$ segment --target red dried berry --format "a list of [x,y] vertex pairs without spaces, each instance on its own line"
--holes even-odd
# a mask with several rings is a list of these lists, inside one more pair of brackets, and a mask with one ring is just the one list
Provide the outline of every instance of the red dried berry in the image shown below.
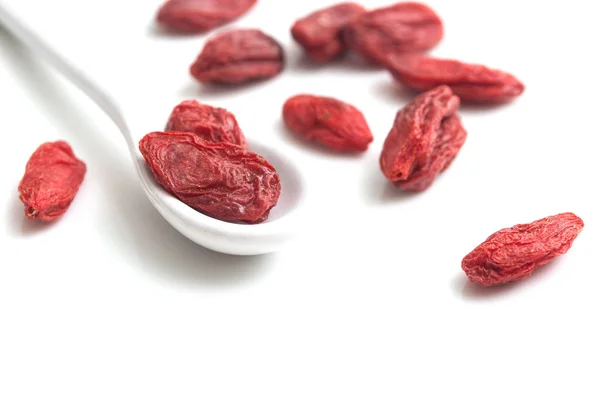
[[26,166],[25,174],[20,182],[18,189],[20,196],[20,200],[24,203],[26,216],[31,219],[36,219],[47,222],[55,220],[65,214],[75,197],[82,183],[87,170],[85,163],[76,157],[70,145],[64,141],[58,141],[41,144],[31,156]]
[[204,140],[215,142],[228,142],[246,148],[246,142],[244,134],[240,128],[234,115],[225,109],[202,104],[195,100],[187,100],[182,102],[173,109],[165,129],[167,131],[189,132],[194,133]]
[[346,46],[342,39],[341,31],[344,27],[366,11],[364,7],[358,4],[350,2],[345,2],[322,9],[316,11],[296,21],[292,27],[291,32],[293,39],[303,47],[312,60],[319,62],[325,62],[343,55],[346,51]]
[[466,133],[456,112],[460,104],[460,99],[454,95],[449,87],[441,86],[418,96],[410,103],[397,113],[393,127],[386,138],[380,158],[380,166],[384,176],[401,189],[416,192],[424,191],[432,185],[438,174],[446,170],[455,158],[466,140]]
[[466,101],[484,103],[494,103],[505,102],[521,95],[525,89],[524,85],[512,75],[499,70],[491,69],[481,65],[464,63],[454,60],[434,58],[420,54],[407,54],[398,56],[394,55],[389,57],[386,66],[395,78],[407,86],[420,91],[424,91],[443,84],[449,86],[457,96]]
[[562,213],[535,221],[529,224],[518,224],[510,228],[503,229],[493,234],[464,258],[462,262],[462,268],[471,281],[486,286],[498,285],[521,280],[531,275],[532,272],[552,259],[565,253],[571,248],[573,242],[584,227],[583,221],[573,213]]
[[393,5],[373,10],[363,14],[356,19],[345,28],[343,33],[344,39],[349,47],[367,59],[375,63],[384,64],[387,57],[391,54],[410,52],[419,52],[429,50],[439,43],[443,36],[443,23],[437,14],[430,8],[424,4],[413,2],[401,2]]
[[169,0],[160,8],[157,17],[158,23],[172,30],[187,33],[203,33],[233,21],[244,14],[255,5],[256,0]]
[[258,80],[264,80],[275,76],[282,72],[285,63],[284,50],[276,40],[257,29],[235,29],[218,34],[208,41],[200,54],[190,69],[192,76],[200,82],[205,83],[209,82],[225,84],[235,84]]
[[351,105],[330,97],[323,97],[303,94],[289,98],[283,106],[283,117],[285,122],[290,129],[307,140],[311,140],[338,151],[365,151],[373,140],[373,136],[362,113],[358,109]]
[[154,132],[147,135],[140,141],[139,146],[141,152],[152,171],[156,181],[185,204],[211,217],[224,221],[254,224],[265,221],[273,207],[277,204],[281,189],[279,177],[271,164],[257,154],[249,152],[238,146],[225,142],[216,143],[203,140],[193,133],[185,132]]

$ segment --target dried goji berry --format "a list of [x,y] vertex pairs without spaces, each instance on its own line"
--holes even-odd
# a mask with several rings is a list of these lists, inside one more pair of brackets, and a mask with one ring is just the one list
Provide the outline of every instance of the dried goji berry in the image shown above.
[[289,98],[285,103],[283,109],[283,118],[288,127],[294,132],[306,139],[315,141],[332,149],[340,151],[365,151],[373,140],[371,131],[362,113],[353,106],[333,98],[302,94]]
[[27,163],[25,173],[18,187],[20,199],[25,204],[25,213],[28,218],[44,221],[53,221],[65,214],[75,197],[82,183],[87,170],[85,163],[76,157],[70,145],[64,141],[57,141],[45,143],[38,147]]
[[202,104],[195,100],[187,100],[182,102],[174,108],[170,116],[167,124],[165,130],[170,131],[191,132],[206,140],[214,142],[227,142],[238,145],[245,148],[246,144],[245,136],[240,128],[234,115],[225,109]]
[[440,42],[444,32],[442,20],[431,8],[423,4],[414,2],[401,2],[393,5],[373,10],[363,14],[346,26],[343,33],[344,39],[349,47],[374,63],[384,64],[389,54],[409,52],[416,52],[425,51],[432,48]]
[[512,99],[522,94],[525,88],[523,84],[512,75],[498,70],[488,68],[482,65],[465,63],[454,60],[434,58],[420,54],[406,54],[402,55],[391,55],[388,59],[386,65],[388,69],[397,80],[414,89],[424,91],[443,84],[449,86],[457,96],[466,101],[485,103],[504,102]]
[[397,113],[394,124],[385,141],[380,158],[380,166],[384,176],[401,189],[418,192],[423,191],[431,186],[438,174],[446,170],[455,158],[466,140],[466,133],[456,112],[460,104],[460,99],[454,95],[449,87],[441,86],[419,95],[410,103]]
[[200,83],[208,82],[233,84],[265,79],[278,75],[284,69],[285,59],[283,48],[276,40],[257,29],[233,29],[218,34],[209,40],[196,60],[190,68],[191,73]]
[[292,36],[305,50],[312,59],[319,62],[323,62],[328,61],[344,54],[346,50],[346,46],[342,39],[341,34],[342,28],[362,14],[366,11],[364,7],[358,4],[350,2],[345,2],[322,9],[316,11],[296,21],[292,27],[291,32]]
[[533,271],[556,257],[566,253],[584,226],[583,221],[573,213],[562,213],[535,221],[529,224],[518,224],[510,228],[503,229],[491,235],[462,260],[462,268],[470,280],[485,286],[497,285],[520,280],[530,276]]
[[255,4],[257,0],[169,0],[160,8],[157,17],[157,21],[164,26],[172,30],[188,33],[202,33],[211,30],[228,23],[238,18],[244,14]]
[[157,182],[188,206],[214,218],[230,222],[259,223],[266,220],[271,210],[277,203],[280,195],[281,187],[279,178],[274,167],[259,155],[246,151],[239,146],[225,142],[214,143],[202,139],[193,133],[185,132],[153,132],[145,136],[139,143],[139,147]]

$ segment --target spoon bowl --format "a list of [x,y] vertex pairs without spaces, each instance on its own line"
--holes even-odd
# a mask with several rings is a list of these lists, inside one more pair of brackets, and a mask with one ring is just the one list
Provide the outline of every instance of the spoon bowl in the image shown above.
[[151,202],[163,217],[175,228],[186,237],[200,245],[215,251],[233,255],[253,255],[270,253],[281,249],[301,228],[302,219],[300,215],[304,200],[305,185],[302,177],[298,170],[276,151],[251,139],[247,138],[250,151],[258,153],[274,166],[280,178],[281,184],[281,193],[278,203],[271,211],[267,220],[259,224],[241,224],[223,221],[207,216],[188,206],[172,195],[157,183],[142,157],[138,155],[136,160],[138,172],[145,190]]
[[157,183],[138,149],[137,143],[134,139],[124,112],[118,102],[108,94],[104,88],[72,63],[68,58],[46,43],[2,4],[0,0],[0,23],[16,38],[40,58],[45,60],[95,102],[116,125],[121,132],[128,146],[143,187],[151,202],[162,216],[175,228],[185,236],[196,243],[212,250],[234,255],[253,255],[269,253],[278,250],[288,242],[300,229],[301,218],[300,214],[304,200],[305,187],[301,175],[295,166],[278,151],[248,137],[249,150],[262,156],[274,166],[281,179],[281,195],[277,204],[271,211],[269,218],[264,223],[251,225],[225,222],[205,215],[188,206],[172,195]]

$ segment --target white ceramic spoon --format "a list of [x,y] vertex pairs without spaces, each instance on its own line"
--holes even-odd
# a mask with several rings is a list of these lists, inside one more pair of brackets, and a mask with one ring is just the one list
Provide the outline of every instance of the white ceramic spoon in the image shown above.
[[274,166],[280,176],[282,187],[281,196],[277,205],[266,222],[254,225],[247,225],[224,222],[204,215],[187,206],[164,190],[154,179],[138,149],[137,143],[133,139],[122,109],[93,79],[71,64],[68,58],[54,50],[4,6],[0,3],[0,23],[35,54],[44,59],[94,101],[110,118],[120,130],[128,146],[143,187],[149,199],[162,216],[181,233],[193,241],[212,250],[235,255],[252,255],[268,253],[278,250],[298,232],[302,218],[300,214],[304,199],[305,185],[299,172],[285,157],[278,152],[248,138],[249,149],[263,156]]

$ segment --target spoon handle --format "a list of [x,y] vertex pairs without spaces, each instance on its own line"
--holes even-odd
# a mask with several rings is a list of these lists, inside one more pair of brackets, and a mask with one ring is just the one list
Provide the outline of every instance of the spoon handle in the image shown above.
[[15,15],[8,10],[1,2],[0,4],[0,24],[33,53],[45,60],[95,102],[118,127],[126,140],[130,150],[134,151],[135,145],[131,136],[129,127],[126,121],[123,111],[115,100],[97,83],[89,76],[88,76],[79,68],[71,63],[67,58],[60,54],[47,43]]

